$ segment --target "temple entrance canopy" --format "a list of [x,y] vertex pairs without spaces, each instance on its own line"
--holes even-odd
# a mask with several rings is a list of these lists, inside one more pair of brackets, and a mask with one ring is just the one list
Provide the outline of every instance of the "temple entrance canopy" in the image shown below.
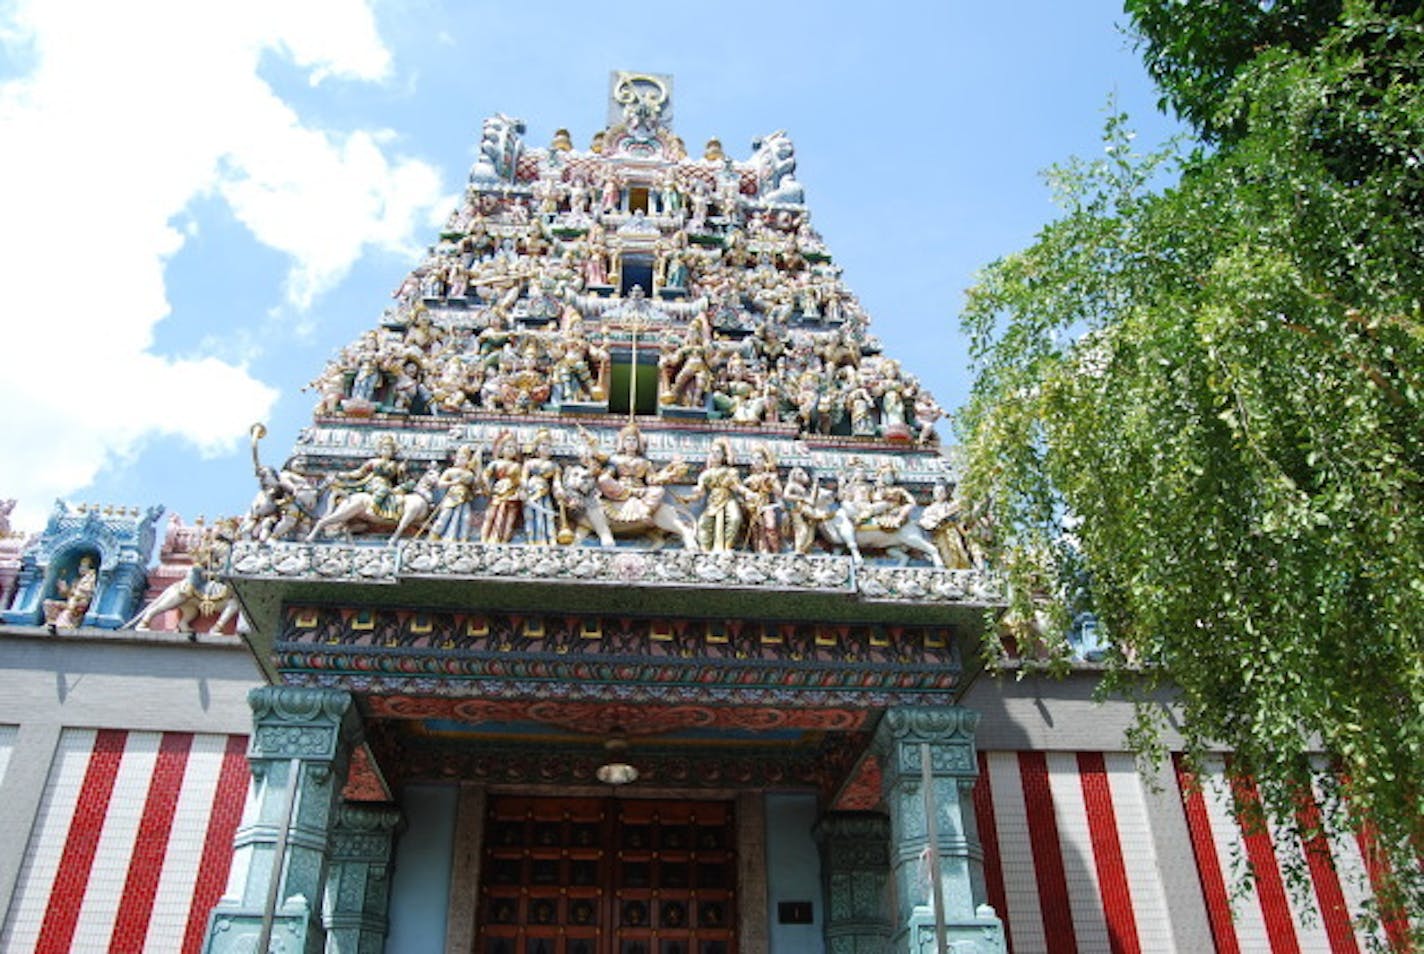
[[[486,120],[464,198],[387,310],[322,372],[314,417],[282,470],[265,466],[256,428],[252,448],[261,492],[230,550],[228,576],[254,628],[248,641],[274,687],[259,705],[254,751],[271,802],[298,820],[263,852],[311,843],[358,806],[390,806],[409,783],[478,786],[484,806],[475,922],[451,929],[452,944],[481,950],[656,954],[764,950],[765,918],[733,874],[768,877],[744,800],[776,792],[813,793],[832,832],[836,811],[873,811],[895,846],[874,878],[893,882],[897,908],[868,919],[827,911],[827,936],[869,938],[854,950],[911,949],[932,900],[906,866],[931,841],[948,846],[944,883],[956,897],[939,918],[996,949],[970,829],[959,824],[964,779],[974,778],[973,719],[956,715],[985,611],[1002,601],[978,557],[979,528],[934,433],[940,406],[880,345],[809,215],[791,140],[780,130],[755,142],[748,160],[732,160],[715,138],[694,158],[673,131],[670,77],[614,73],[608,125],[581,151],[561,129],[546,149],[527,145],[523,120],[499,114]],[[384,931],[370,904],[346,918],[295,906],[274,873],[220,904],[212,937],[253,938],[284,928],[308,942],[327,930]],[[313,776],[301,745],[275,744],[295,726],[330,737]],[[946,809],[944,840],[911,821],[929,789]],[[323,771],[344,780],[305,822],[301,813]]]

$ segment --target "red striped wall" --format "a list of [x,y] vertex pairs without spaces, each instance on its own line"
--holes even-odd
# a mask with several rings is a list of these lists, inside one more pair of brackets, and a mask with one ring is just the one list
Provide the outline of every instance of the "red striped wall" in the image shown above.
[[[209,912],[223,891],[248,784],[243,736],[72,729],[63,733],[0,939],[0,951],[198,952]],[[1151,829],[1153,811],[1176,810],[1170,798],[1151,805],[1129,755],[1123,753],[983,752],[974,799],[990,900],[1005,922],[1010,951],[1127,954],[1177,950]],[[1368,840],[1312,838],[1307,845],[1291,844],[1267,826],[1243,831],[1232,816],[1221,761],[1193,779],[1179,760],[1176,765],[1181,810],[1191,844],[1181,855],[1193,862],[1216,951],[1221,954],[1301,952],[1305,954],[1356,954],[1365,948],[1351,921],[1369,898],[1369,876],[1380,871]],[[1310,876],[1310,897],[1296,897],[1285,888],[1277,858],[1285,852],[1304,850]],[[1248,861],[1258,875],[1254,886],[1242,891],[1239,868]],[[1399,946],[1404,924],[1386,924],[1385,938]],[[1233,794],[1248,803],[1257,796],[1249,786]],[[1301,820],[1310,825],[1315,807],[1301,805]]]
[[[1163,863],[1193,864],[1217,954],[1358,954],[1367,947],[1353,922],[1369,895],[1366,861],[1358,848],[1320,836],[1301,846],[1266,825],[1243,830],[1230,812],[1232,794],[1223,782],[1224,762],[1219,760],[1196,780],[1176,761],[1179,799],[1150,800],[1127,753],[981,752],[980,775],[974,801],[984,849],[986,882],[991,902],[1005,922],[1009,941],[1015,951],[1130,953],[1178,951],[1162,877]],[[1178,803],[1191,841],[1174,861],[1158,859],[1151,831],[1153,812],[1175,811]],[[1279,860],[1287,852],[1303,852],[1311,884],[1303,897],[1288,891]],[[1244,887],[1242,868],[1248,863],[1258,876],[1253,886]],[[1257,795],[1249,785],[1234,795],[1248,805]],[[1314,804],[1301,806],[1304,821],[1314,820]],[[1395,940],[1403,925],[1394,926],[1389,940]]]
[[63,732],[0,938],[0,950],[58,954],[71,951],[107,951],[121,954],[198,952],[207,915],[225,885],[234,836],[248,787],[244,736],[72,729]]

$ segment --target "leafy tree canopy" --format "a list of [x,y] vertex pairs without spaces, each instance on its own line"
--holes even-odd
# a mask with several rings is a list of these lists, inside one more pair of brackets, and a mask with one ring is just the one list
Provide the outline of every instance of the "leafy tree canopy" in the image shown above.
[[1128,0],[1127,7],[1165,100],[1196,125],[1207,145],[1137,155],[1123,116],[1108,120],[1103,158],[1067,163],[1048,174],[1064,213],[1028,248],[990,265],[970,291],[962,322],[970,337],[978,380],[959,421],[966,452],[966,492],[987,502],[1002,566],[1015,578],[1019,620],[1032,616],[1031,595],[1054,594],[1061,609],[1089,602],[1113,641],[1118,686],[1175,686],[1189,749],[1229,748],[1232,771],[1255,778],[1270,815],[1289,821],[1313,782],[1306,755],[1322,750],[1335,760],[1321,794],[1329,823],[1359,828],[1367,818],[1393,859],[1394,886],[1380,900],[1393,941],[1409,928],[1390,911],[1424,911],[1424,517],[1424,28],[1417,3]]

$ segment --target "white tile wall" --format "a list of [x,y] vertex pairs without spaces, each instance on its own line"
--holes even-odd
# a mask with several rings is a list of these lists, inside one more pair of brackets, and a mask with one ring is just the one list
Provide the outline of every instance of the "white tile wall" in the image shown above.
[[0,951],[29,951],[35,948],[93,747],[96,733],[88,729],[67,729],[61,735],[36,821],[19,874],[15,890],[0,939]]

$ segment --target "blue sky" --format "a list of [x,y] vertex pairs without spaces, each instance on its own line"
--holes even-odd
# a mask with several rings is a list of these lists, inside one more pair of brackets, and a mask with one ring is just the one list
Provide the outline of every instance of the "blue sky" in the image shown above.
[[1096,156],[1108,97],[1131,114],[1144,144],[1158,142],[1174,127],[1155,111],[1155,92],[1118,25],[1126,20],[1117,0],[903,3],[506,4],[339,0],[131,3],[0,0],[0,260],[7,264],[4,334],[9,358],[0,388],[0,497],[19,497],[18,524],[36,529],[56,499],[145,506],[160,502],[186,519],[242,512],[255,489],[245,438],[251,421],[267,421],[266,460],[285,458],[314,401],[300,390],[338,348],[372,325],[453,204],[472,161],[482,118],[498,110],[525,119],[533,146],[567,126],[580,149],[605,122],[608,73],[615,68],[674,74],[676,128],[695,154],[714,135],[737,160],[748,157],[752,138],[783,128],[793,138],[812,216],[871,316],[873,331],[950,408],[968,393],[966,346],[956,324],[963,291],[983,265],[1026,244],[1055,213],[1038,172],[1073,155]]

